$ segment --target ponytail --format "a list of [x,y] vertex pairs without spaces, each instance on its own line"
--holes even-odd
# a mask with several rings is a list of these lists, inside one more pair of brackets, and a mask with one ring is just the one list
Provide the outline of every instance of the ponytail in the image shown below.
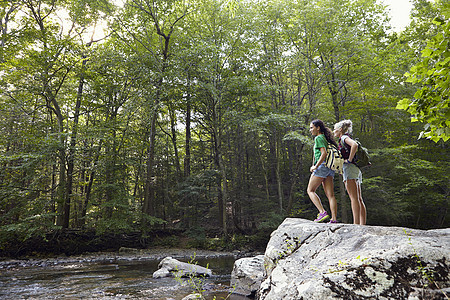
[[319,127],[320,128],[320,132],[323,133],[326,139],[329,144],[332,144],[337,147],[339,146],[337,144],[333,137],[333,134],[330,128],[326,127],[323,121],[319,119],[316,119],[311,122],[315,127]]

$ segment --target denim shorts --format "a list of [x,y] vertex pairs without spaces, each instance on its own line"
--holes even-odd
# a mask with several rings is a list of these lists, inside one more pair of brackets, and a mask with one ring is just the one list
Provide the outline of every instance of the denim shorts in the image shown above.
[[313,171],[313,175],[317,177],[324,178],[328,177],[329,176],[334,177],[335,172],[324,165],[326,164],[324,163],[322,163],[318,168]]
[[345,182],[349,179],[354,179],[362,183],[362,173],[358,167],[355,164],[351,163],[344,163],[343,168],[343,181]]

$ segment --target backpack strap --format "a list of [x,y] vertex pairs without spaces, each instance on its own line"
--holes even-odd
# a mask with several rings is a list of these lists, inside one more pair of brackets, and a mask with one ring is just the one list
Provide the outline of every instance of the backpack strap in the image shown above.
[[[339,140],[339,149],[343,158],[345,159],[349,159],[351,148],[351,146],[345,142],[346,137],[347,138],[351,138],[351,136],[347,134],[344,135],[343,134]],[[356,154],[355,152],[355,156],[351,162],[351,163],[355,163],[356,158]]]

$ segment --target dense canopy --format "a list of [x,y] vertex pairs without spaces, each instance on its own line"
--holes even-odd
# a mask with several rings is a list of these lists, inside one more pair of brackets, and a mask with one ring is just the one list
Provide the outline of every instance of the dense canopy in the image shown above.
[[[375,0],[272,0],[268,1],[204,0],[187,1],[167,0],[128,0],[120,7],[110,0],[12,0],[0,2],[0,112],[0,242],[17,236],[23,239],[55,229],[68,228],[94,229],[99,232],[146,232],[155,228],[183,228],[199,237],[211,231],[226,236],[233,234],[254,234],[275,228],[286,216],[314,219],[316,212],[306,193],[312,154],[312,138],[308,130],[310,121],[319,117],[330,127],[344,118],[354,122],[354,134],[371,153],[372,167],[364,170],[363,195],[368,211],[368,224],[434,228],[449,227],[449,108],[449,1],[413,0],[411,24],[399,33],[391,28],[386,6]],[[338,220],[351,223],[350,203],[340,178],[335,176],[335,187],[339,208]]]

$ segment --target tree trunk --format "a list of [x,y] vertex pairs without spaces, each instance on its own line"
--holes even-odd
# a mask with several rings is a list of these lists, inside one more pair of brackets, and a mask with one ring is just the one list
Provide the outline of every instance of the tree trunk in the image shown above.
[[277,171],[276,171],[277,185],[278,197],[279,211],[280,215],[283,211],[283,195],[282,182],[282,178],[281,178],[279,162],[277,160]]
[[221,187],[222,201],[219,201],[219,210],[221,213],[221,223],[223,231],[225,238],[228,234],[227,221],[227,209],[228,193],[227,180],[225,167],[222,156],[219,152],[218,154],[219,164],[219,168],[221,175]]
[[53,110],[56,113],[58,125],[59,143],[58,157],[59,161],[59,182],[58,186],[57,209],[57,216],[56,225],[60,226],[63,228],[68,228],[69,222],[68,216],[70,215],[70,202],[68,203],[66,195],[66,159],[65,144],[63,121],[64,121],[58,104],[53,97],[51,103],[54,105]]
[[188,76],[188,90],[186,100],[186,122],[185,127],[186,125],[185,132],[185,148],[184,169],[184,175],[186,178],[190,176],[191,170],[191,154],[190,150],[191,136],[191,104],[190,83],[190,79]]
[[221,151],[221,146],[220,113],[217,112],[218,109],[216,105],[212,110],[213,134],[214,156],[214,160],[217,167],[220,173],[220,180],[218,185],[220,198],[218,200],[219,220],[222,227],[223,234],[226,238],[228,234],[227,223],[227,214],[226,207],[228,199],[227,179],[225,167]]
[[[76,149],[77,138],[79,119],[84,82],[84,73],[85,67],[87,62],[86,55],[83,55],[83,59],[82,64],[81,73],[78,86],[76,103],[75,107],[71,138],[70,139],[70,145],[67,164],[67,175],[66,190],[65,194],[66,198],[65,202],[70,205],[73,192],[73,174],[75,161]],[[70,207],[65,209],[65,214],[67,214],[65,217],[67,220],[66,224],[68,229],[70,215]]]
[[[90,202],[90,198],[94,179],[95,177],[95,167],[88,176],[89,180],[88,184],[85,191],[85,199],[82,208],[80,222],[81,227],[84,227],[86,220],[87,208]],[[100,156],[100,154],[101,142],[98,148],[99,150],[94,159],[93,163],[94,167],[97,163]]]
[[[51,189],[50,199],[51,198],[50,212],[55,214],[57,211],[56,205],[55,205],[57,201],[57,196],[55,192],[57,189],[56,176],[57,172],[57,168],[56,164],[53,164],[52,169]],[[56,218],[54,215],[52,218],[53,224],[56,224]]]
[[[149,140],[149,145],[147,159],[147,173],[145,182],[144,201],[142,209],[144,214],[154,215],[155,192],[153,188],[153,180],[154,174],[153,174],[155,150],[156,124],[158,113],[158,107],[161,100],[161,91],[163,84],[163,80],[168,63],[171,37],[176,27],[175,26],[177,22],[183,19],[187,12],[185,10],[174,22],[167,26],[161,27],[165,23],[162,22],[158,13],[159,5],[151,5],[147,2],[133,1],[132,7],[134,6],[149,16],[155,27],[156,33],[158,35],[162,38],[163,44],[161,48],[161,68],[159,72],[159,77],[155,85],[156,92],[154,105],[154,110],[151,119],[151,124]],[[164,32],[165,28],[169,31]]]
[[169,112],[171,128],[171,134],[170,136],[173,147],[174,148],[175,164],[177,174],[177,178],[179,178],[182,176],[180,163],[178,149],[177,142],[177,138],[176,123],[177,123],[175,110],[172,107],[172,105],[169,105]]
[[147,156],[147,171],[145,183],[145,188],[143,209],[143,213],[147,214],[154,217],[154,200],[155,196],[153,186],[154,185],[153,178],[154,155],[155,151],[156,124],[157,112],[154,112],[152,116],[149,137],[149,146]]

